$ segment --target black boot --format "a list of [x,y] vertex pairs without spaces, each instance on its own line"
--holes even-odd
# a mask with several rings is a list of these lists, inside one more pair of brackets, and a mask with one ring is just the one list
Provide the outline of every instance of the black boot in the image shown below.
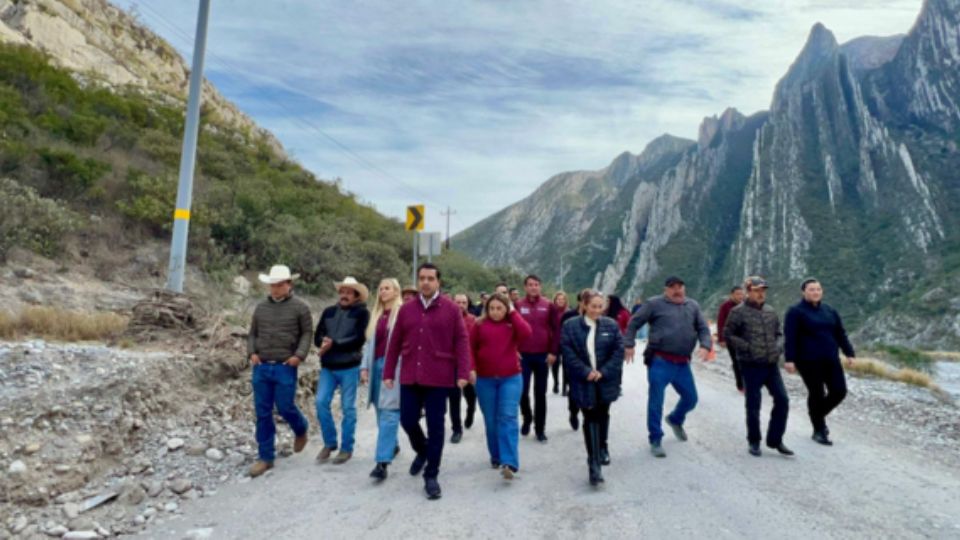
[[464,427],[467,429],[471,429],[474,423],[475,409],[470,407],[468,407],[466,415],[464,422]]
[[585,436],[588,446],[589,481],[592,486],[597,486],[604,481],[601,470],[599,432],[597,424],[590,422],[585,422],[584,427]]
[[602,446],[600,450],[600,455],[599,459],[602,466],[609,466],[611,463],[611,459],[608,450],[606,446]]
[[569,421],[571,428],[575,431],[577,431],[580,425],[578,413],[574,412],[570,412]]

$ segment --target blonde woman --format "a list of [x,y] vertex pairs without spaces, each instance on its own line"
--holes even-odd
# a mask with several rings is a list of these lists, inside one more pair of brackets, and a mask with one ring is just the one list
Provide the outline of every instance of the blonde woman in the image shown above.
[[[369,477],[381,482],[387,478],[387,468],[399,450],[397,436],[400,417],[400,394],[398,386],[391,389],[385,388],[382,377],[388,341],[396,321],[399,310],[402,304],[401,289],[398,279],[388,278],[380,282],[376,302],[366,332],[367,339],[361,366],[361,381],[369,384],[368,406],[373,405],[377,410],[378,432],[376,451],[376,465]],[[399,376],[399,362],[396,375]]]

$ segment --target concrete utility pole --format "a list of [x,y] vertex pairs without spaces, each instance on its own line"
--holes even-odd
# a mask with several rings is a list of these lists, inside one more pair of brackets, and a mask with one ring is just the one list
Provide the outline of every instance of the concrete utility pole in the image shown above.
[[449,206],[448,206],[445,212],[441,210],[441,215],[446,217],[446,234],[445,249],[449,251],[450,249],[450,216],[456,214],[456,212],[451,210]]
[[186,261],[186,255],[198,134],[200,106],[207,32],[210,4],[210,0],[200,0],[189,87],[189,92],[179,173],[179,180],[176,203],[168,273],[167,290],[177,293],[182,293]]

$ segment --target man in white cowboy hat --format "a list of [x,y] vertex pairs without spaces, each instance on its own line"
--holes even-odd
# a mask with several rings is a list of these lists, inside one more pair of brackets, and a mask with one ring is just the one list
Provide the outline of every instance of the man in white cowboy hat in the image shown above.
[[317,417],[320,423],[324,446],[316,458],[319,463],[327,462],[338,447],[338,435],[331,409],[331,403],[336,389],[340,387],[342,418],[342,442],[339,446],[339,452],[332,462],[342,465],[352,457],[357,414],[356,409],[356,399],[366,328],[370,317],[366,304],[369,293],[368,288],[352,277],[346,277],[343,281],[334,283],[339,299],[338,303],[324,310],[318,323],[313,341],[320,349],[319,353],[321,365],[316,396]]
[[287,266],[277,265],[272,267],[269,274],[259,274],[259,280],[270,287],[270,295],[255,308],[248,337],[247,354],[252,367],[252,381],[256,418],[256,435],[259,457],[250,470],[250,477],[258,477],[272,467],[275,456],[275,442],[276,428],[273,414],[274,406],[295,434],[294,452],[301,452],[307,443],[308,422],[295,404],[298,366],[309,354],[312,319],[309,308],[304,302],[293,296],[292,282],[300,276],[291,273]]

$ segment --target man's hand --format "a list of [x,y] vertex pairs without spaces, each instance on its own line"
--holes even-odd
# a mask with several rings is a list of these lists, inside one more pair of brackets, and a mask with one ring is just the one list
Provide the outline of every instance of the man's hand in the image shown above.
[[262,362],[258,354],[254,353],[254,354],[250,355],[249,360],[251,365],[254,366],[258,365]]
[[477,375],[477,374],[475,370],[470,372],[469,379],[470,384],[476,385]]
[[322,341],[320,346],[319,355],[322,356],[331,349],[333,344],[333,340],[328,337],[324,337]]
[[784,365],[785,370],[789,373],[794,375],[797,371],[795,364],[796,363],[790,362],[786,362]]
[[361,369],[360,372],[360,380],[362,384],[367,384],[369,381],[369,370],[367,369]]
[[547,357],[547,363],[552,366],[556,361],[556,355],[552,354],[548,354]]
[[384,386],[388,389],[393,389],[394,387],[394,380],[390,379],[388,379],[383,381]]
[[293,367],[298,367],[301,361],[299,357],[295,356],[291,356],[291,357],[287,359],[284,363],[286,365]]
[[711,361],[709,357],[710,350],[702,347],[700,347],[697,352],[697,354],[700,360],[707,362]]
[[595,370],[593,370],[588,374],[587,379],[587,380],[591,382],[595,382],[599,380],[602,376],[602,375],[599,371]]
[[846,357],[845,361],[846,367],[851,368],[854,366],[855,362],[855,357]]
[[457,382],[457,386],[461,389],[465,388],[468,384],[468,380],[464,379],[458,379]]
[[635,348],[631,347],[629,348],[625,348],[624,351],[624,356],[625,360],[627,363],[631,363],[634,361],[635,357]]

